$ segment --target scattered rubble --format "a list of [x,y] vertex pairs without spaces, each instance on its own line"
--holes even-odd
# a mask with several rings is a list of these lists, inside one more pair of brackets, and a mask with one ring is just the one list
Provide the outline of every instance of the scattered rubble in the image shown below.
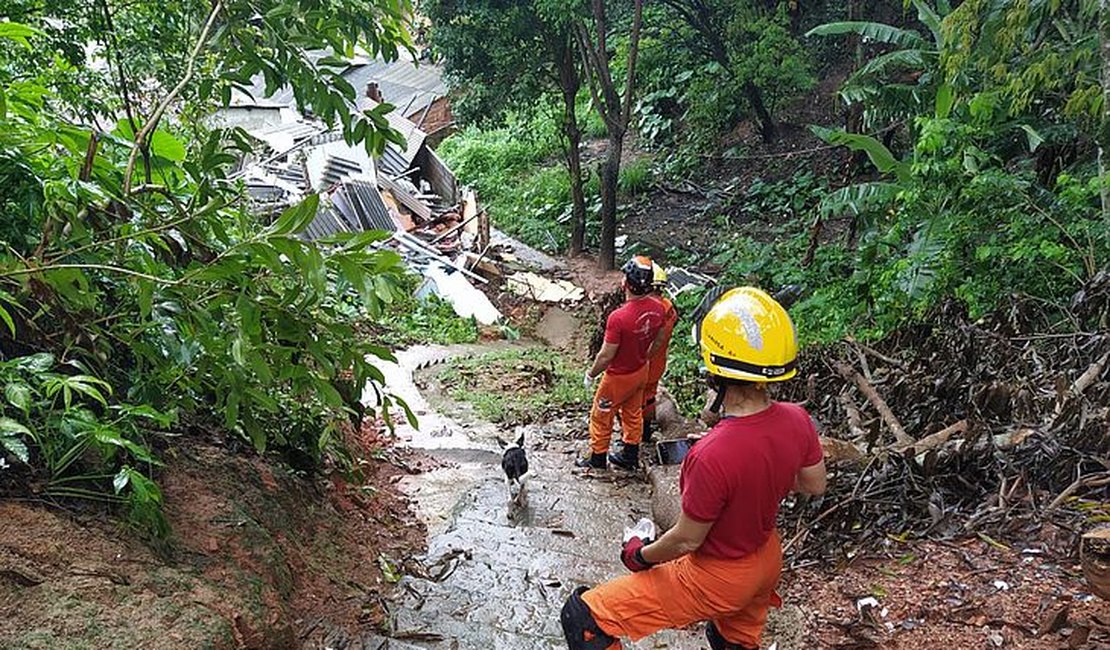
[[538,302],[563,303],[576,303],[585,296],[585,290],[566,280],[552,280],[530,272],[518,272],[507,277],[507,286],[509,290]]

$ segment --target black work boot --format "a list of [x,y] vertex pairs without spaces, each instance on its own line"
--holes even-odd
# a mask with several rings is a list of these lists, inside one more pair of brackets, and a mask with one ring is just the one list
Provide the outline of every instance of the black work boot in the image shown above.
[[608,459],[613,465],[625,470],[634,470],[638,468],[639,464],[639,445],[635,445],[622,443],[619,451],[609,454]]
[[654,428],[654,420],[644,420],[643,427],[642,442],[646,444],[653,442]]
[[607,465],[606,454],[591,453],[590,455],[579,459],[575,462],[575,466],[584,468],[597,469],[606,469]]

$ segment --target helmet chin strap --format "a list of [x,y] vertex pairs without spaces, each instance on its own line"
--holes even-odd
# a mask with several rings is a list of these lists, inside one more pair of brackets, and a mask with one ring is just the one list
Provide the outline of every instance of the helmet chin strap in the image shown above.
[[710,389],[715,391],[715,399],[710,407],[710,411],[715,414],[719,414],[723,405],[725,398],[726,390],[727,386],[723,386],[714,375],[709,375],[707,378],[707,384],[709,385]]

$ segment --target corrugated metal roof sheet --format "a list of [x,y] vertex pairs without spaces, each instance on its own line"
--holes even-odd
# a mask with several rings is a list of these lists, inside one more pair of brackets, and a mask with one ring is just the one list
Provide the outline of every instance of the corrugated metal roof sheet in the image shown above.
[[[418,64],[402,53],[402,58],[392,62],[387,62],[380,58],[355,57],[350,60],[351,65],[342,73],[343,78],[355,88],[357,95],[356,103],[361,111],[364,107],[364,103],[369,101],[365,94],[367,84],[372,81],[377,83],[384,100],[398,107],[398,111],[406,116],[424,109],[438,98],[446,95],[447,89],[440,66],[424,62]],[[230,106],[295,107],[296,102],[292,87],[287,85],[278,89],[269,97],[265,96],[266,86],[264,75],[259,74],[252,78],[248,92],[234,90]],[[309,58],[315,62],[329,54],[324,51],[309,52]]]
[[431,219],[431,209],[413,195],[399,183],[384,175],[379,175],[377,180],[379,187],[390,192],[399,203],[424,220]]
[[364,108],[363,104],[370,101],[365,95],[366,86],[371,82],[377,83],[384,101],[394,105],[401,115],[410,115],[414,112],[422,110],[448,92],[443,77],[443,70],[439,66],[425,62],[418,63],[406,58],[388,63],[381,59],[370,61],[366,65],[354,66],[342,75],[353,85],[360,95],[359,110]]
[[330,155],[325,164],[323,175],[324,180],[328,186],[334,185],[339,183],[350,176],[356,176],[364,173],[362,166],[356,162],[347,160],[341,157],[334,155]]
[[266,143],[272,149],[277,152],[282,152],[291,148],[296,144],[306,139],[319,135],[322,131],[326,131],[326,127],[319,123],[305,122],[291,122],[285,124],[249,130],[248,134],[257,139]]
[[396,231],[398,227],[382,199],[379,191],[374,184],[364,181],[350,181],[339,187],[333,196],[334,206],[346,217],[349,224],[358,226],[359,230],[384,230],[390,232]]
[[314,219],[300,235],[302,239],[314,240],[344,232],[352,232],[350,227],[343,216],[331,205],[321,204]]
[[409,169],[410,165],[406,160],[399,149],[392,145],[387,145],[386,149],[378,160],[379,169],[384,173],[394,178],[402,175]]

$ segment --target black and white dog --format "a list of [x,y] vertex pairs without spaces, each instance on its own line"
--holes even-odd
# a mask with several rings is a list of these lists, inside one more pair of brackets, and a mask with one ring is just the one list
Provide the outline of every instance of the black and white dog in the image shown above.
[[510,516],[514,515],[514,508],[523,508],[527,505],[526,489],[526,482],[529,475],[529,466],[524,446],[525,438],[523,432],[514,444],[510,444],[499,438],[495,439],[503,450],[503,456],[501,465],[505,475],[505,480],[509,495]]

